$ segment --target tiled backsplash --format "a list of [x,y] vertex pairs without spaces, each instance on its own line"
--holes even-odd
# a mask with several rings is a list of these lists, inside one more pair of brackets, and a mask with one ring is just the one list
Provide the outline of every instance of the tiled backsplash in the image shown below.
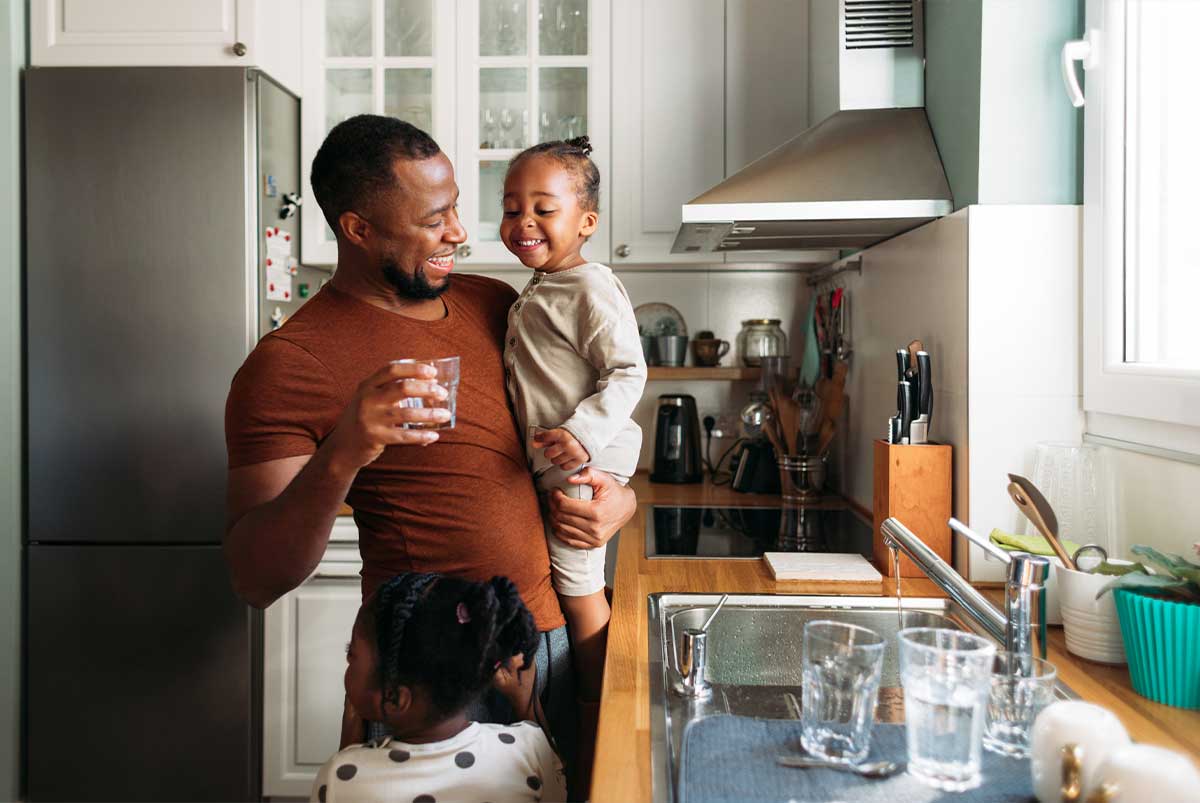
[[[743,320],[750,318],[780,318],[793,356],[802,342],[801,329],[810,296],[805,274],[798,272],[754,270],[703,271],[638,269],[616,272],[635,306],[650,302],[663,302],[674,306],[685,319],[690,337],[702,330],[712,330],[715,336],[730,341],[731,351],[721,362],[727,366],[737,365],[736,338]],[[753,383],[720,381],[650,381],[634,415],[643,430],[642,468],[649,468],[652,462],[656,400],[660,394],[682,392],[695,396],[701,420],[706,415],[739,411],[745,404]],[[524,270],[478,271],[506,282],[520,291],[531,274]],[[714,460],[731,441],[714,441],[713,452]]]

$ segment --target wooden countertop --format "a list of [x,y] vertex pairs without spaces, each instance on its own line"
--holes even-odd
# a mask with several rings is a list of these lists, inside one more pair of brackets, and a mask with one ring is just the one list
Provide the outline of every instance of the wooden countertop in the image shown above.
[[[639,513],[622,531],[618,547],[613,604],[590,800],[594,803],[651,801],[649,670],[647,658],[647,596],[659,592],[740,593],[777,593],[777,586],[761,561],[645,559],[643,523],[649,504],[728,505],[778,504],[779,497],[741,494],[707,484],[676,486],[651,484],[641,472],[629,483],[638,495]],[[1136,741],[1165,746],[1200,758],[1200,713],[1162,706],[1137,695],[1131,689],[1125,667],[1108,667],[1071,656],[1065,650],[1061,628],[1051,628],[1050,657],[1063,681],[1083,698],[1115,711]],[[944,596],[933,582],[923,579],[902,579],[902,591],[905,596]],[[894,581],[884,578],[884,595],[895,593]]]

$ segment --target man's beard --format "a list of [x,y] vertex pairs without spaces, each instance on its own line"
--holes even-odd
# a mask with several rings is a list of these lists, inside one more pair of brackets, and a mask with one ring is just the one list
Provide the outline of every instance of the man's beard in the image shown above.
[[425,274],[423,266],[418,266],[411,276],[402,271],[394,258],[384,257],[382,271],[385,278],[390,283],[401,298],[408,300],[428,300],[437,298],[449,289],[450,278],[448,275],[441,285],[436,287],[430,284]]

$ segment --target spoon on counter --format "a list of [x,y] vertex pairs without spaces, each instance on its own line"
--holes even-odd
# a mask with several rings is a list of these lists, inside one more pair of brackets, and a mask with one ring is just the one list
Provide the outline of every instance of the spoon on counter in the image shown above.
[[859,764],[850,764],[807,757],[806,756],[777,756],[777,763],[781,766],[792,768],[816,768],[827,769],[855,774],[865,778],[876,779],[882,779],[890,777],[905,769],[905,765],[899,762],[887,761],[870,762]]

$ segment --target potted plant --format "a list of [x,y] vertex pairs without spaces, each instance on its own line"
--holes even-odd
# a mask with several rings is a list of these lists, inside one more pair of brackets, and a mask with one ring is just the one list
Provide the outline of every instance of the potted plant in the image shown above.
[[1130,550],[1144,562],[1121,568],[1122,573],[1100,591],[1096,598],[1109,591],[1113,592],[1133,687],[1136,692],[1154,701],[1181,708],[1200,709],[1200,565],[1177,555],[1163,553],[1144,545],[1137,545]]

